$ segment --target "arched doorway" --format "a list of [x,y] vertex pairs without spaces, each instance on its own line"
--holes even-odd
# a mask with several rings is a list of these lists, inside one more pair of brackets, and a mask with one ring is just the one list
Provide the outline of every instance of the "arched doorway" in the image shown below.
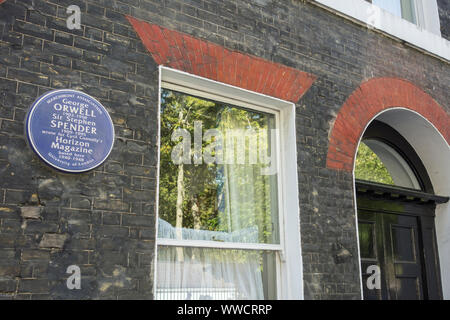
[[[448,198],[435,195],[431,181],[422,162],[412,146],[392,127],[378,120],[373,120],[365,131],[358,149],[355,165],[355,179],[361,269],[362,273],[364,299],[379,300],[404,299],[442,299],[442,291],[435,223],[435,213],[436,205],[446,203]],[[373,272],[379,272],[378,279],[374,279]]]
[[[391,185],[384,183],[355,181],[355,206],[357,210],[356,219],[368,223],[374,233],[378,232],[382,242],[378,244],[378,248],[384,248],[385,252],[377,253],[378,257],[368,256],[366,244],[359,236],[361,269],[361,288],[364,293],[368,276],[365,262],[376,262],[380,255],[384,255],[384,268],[390,268],[381,281],[386,293],[379,292],[365,293],[364,298],[385,299],[450,299],[450,274],[445,271],[450,269],[450,206],[447,200],[450,193],[450,118],[447,112],[426,93],[408,81],[391,78],[376,78],[363,83],[347,100],[337,117],[330,135],[330,141],[327,159],[327,168],[351,172],[355,176],[356,155],[361,141],[367,140],[366,147],[374,153],[378,152],[384,160],[385,171],[393,171],[390,178],[395,181]],[[377,122],[388,126],[396,132],[401,141],[393,141],[391,136],[381,140],[374,132],[372,124]],[[435,256],[431,262],[427,260],[423,250],[428,244]],[[394,248],[400,240],[400,245],[407,244],[405,240],[409,235],[410,245],[405,248],[401,247]],[[405,154],[405,140],[413,152]],[[367,208],[372,209],[372,216],[362,213]],[[363,232],[370,233],[369,226],[362,226]]]

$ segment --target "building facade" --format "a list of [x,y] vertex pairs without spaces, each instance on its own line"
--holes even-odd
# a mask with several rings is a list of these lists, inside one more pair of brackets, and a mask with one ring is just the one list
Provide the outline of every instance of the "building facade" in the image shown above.
[[[445,0],[374,1],[228,0],[2,0],[0,9],[0,299],[232,299],[450,299],[450,148],[450,66],[449,2]],[[67,173],[46,164],[28,142],[26,124],[31,105],[40,97],[55,89],[72,89],[88,94],[104,106],[111,117],[115,133],[114,145],[105,163],[83,173]],[[359,177],[355,168],[362,140],[379,157],[394,182],[388,184]],[[223,140],[243,143],[214,149],[212,143]],[[242,163],[239,150],[245,151]]]

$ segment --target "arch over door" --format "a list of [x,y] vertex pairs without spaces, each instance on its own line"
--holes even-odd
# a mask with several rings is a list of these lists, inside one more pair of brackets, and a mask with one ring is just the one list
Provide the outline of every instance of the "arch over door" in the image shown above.
[[410,82],[405,80],[393,78],[375,78],[363,83],[360,87],[355,90],[342,106],[336,119],[331,132],[326,164],[329,169],[343,170],[349,172],[353,171],[354,157],[361,137],[370,123],[378,114],[389,109],[402,108],[410,110],[419,114],[431,123],[445,140],[449,145],[450,141],[450,116],[432,97]]

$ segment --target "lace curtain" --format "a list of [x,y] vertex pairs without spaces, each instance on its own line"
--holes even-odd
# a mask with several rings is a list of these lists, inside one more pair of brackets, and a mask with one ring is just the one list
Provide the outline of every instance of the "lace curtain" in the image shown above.
[[[262,254],[258,251],[182,247],[158,246],[157,274],[157,299],[198,299],[202,300],[215,299],[227,300],[231,299],[248,300],[259,300],[264,299],[261,266]],[[192,240],[206,240],[243,242],[243,238],[248,241],[252,237],[257,241],[258,230],[255,227],[230,233],[189,229],[183,228],[181,233],[183,237]],[[160,218],[158,225],[159,238],[176,239],[177,232],[170,224]]]

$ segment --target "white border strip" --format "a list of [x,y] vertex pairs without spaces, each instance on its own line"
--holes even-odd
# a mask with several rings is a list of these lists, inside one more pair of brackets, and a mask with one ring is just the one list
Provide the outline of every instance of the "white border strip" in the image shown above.
[[159,207],[159,194],[160,172],[160,155],[161,133],[161,125],[160,120],[161,96],[162,89],[161,85],[162,81],[162,77],[161,64],[158,69],[158,95],[157,118],[157,127],[158,125],[157,134],[157,164],[156,175],[157,173],[156,182],[156,188],[155,211],[155,239],[154,243],[155,249],[154,259],[153,282],[153,300],[156,300],[157,282],[157,277],[156,279],[157,271],[157,264],[158,244],[157,242],[159,229],[158,231]]
[[254,243],[244,243],[222,242],[216,241],[194,240],[184,240],[170,239],[158,238],[157,243],[158,246],[165,246],[188,247],[206,248],[223,249],[250,250],[269,251],[282,251],[282,245],[277,245]]

